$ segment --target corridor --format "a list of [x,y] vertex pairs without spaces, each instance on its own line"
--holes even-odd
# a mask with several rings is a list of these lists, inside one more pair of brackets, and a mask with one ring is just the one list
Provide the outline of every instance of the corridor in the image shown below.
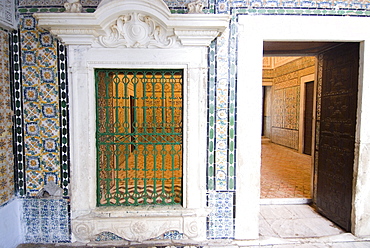
[[266,141],[262,141],[262,154],[261,177],[261,198],[307,198],[307,199],[311,198],[311,156],[301,154],[294,150]]

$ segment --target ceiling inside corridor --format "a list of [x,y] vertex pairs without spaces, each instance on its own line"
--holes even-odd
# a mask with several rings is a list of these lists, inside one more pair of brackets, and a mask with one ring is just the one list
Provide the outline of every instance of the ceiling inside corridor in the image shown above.
[[290,56],[288,55],[297,56],[311,56],[316,55],[320,52],[324,51],[338,45],[343,43],[337,42],[286,42],[264,41],[263,50],[264,48],[264,56]]

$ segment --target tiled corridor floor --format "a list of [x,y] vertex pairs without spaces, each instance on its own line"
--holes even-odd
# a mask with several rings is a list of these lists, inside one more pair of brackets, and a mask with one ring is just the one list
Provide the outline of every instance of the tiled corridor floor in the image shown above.
[[311,198],[311,156],[298,153],[297,151],[269,142],[262,142],[262,155],[261,178],[261,198]]

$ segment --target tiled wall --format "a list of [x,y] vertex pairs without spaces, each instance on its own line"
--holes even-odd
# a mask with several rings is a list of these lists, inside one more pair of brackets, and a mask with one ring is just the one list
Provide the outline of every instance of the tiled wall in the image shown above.
[[297,150],[299,143],[299,125],[300,111],[301,77],[315,73],[315,59],[312,57],[304,57],[278,67],[273,70],[273,84],[272,88],[273,92],[272,113],[272,129],[271,140],[274,142]]
[[[229,13],[231,17],[229,29],[209,47],[208,123],[208,134],[207,164],[203,166],[207,173],[207,205],[213,209],[208,219],[208,239],[226,239],[234,237],[235,198],[238,193],[235,189],[235,144],[237,116],[237,97],[236,92],[237,74],[236,67],[238,22],[238,15],[278,15],[339,15],[370,16],[370,0],[348,2],[330,1],[254,0],[245,1],[237,0],[204,0],[206,6],[205,13]],[[24,131],[16,137],[24,141],[24,168],[22,161],[18,161],[17,170],[26,178],[18,177],[17,184],[20,192],[27,196],[33,196],[49,181],[54,181],[63,187],[65,196],[68,196],[68,117],[68,89],[63,70],[66,60],[64,50],[53,37],[43,30],[38,29],[35,21],[30,14],[36,12],[63,11],[64,0],[19,0],[20,26],[20,55],[22,59],[22,84],[18,90],[22,93],[19,98],[22,102],[22,113],[16,117]],[[63,200],[46,203],[41,199],[33,199],[24,203],[27,237],[28,241],[46,240],[50,242],[64,241],[69,238],[64,228],[65,221],[60,219],[68,206]],[[51,230],[53,225],[51,219],[31,226],[31,220],[49,218],[54,214],[61,224],[56,226],[57,230],[52,230],[53,236],[41,237],[40,230]],[[186,12],[185,4],[191,0],[166,0],[172,12],[182,13]],[[86,12],[93,12],[100,0],[80,0]],[[29,209],[43,206],[47,205],[46,209],[56,207],[54,211],[45,211],[32,214],[28,214]],[[36,231],[40,235],[32,236]],[[22,149],[18,155],[22,155]]]
[[68,242],[70,241],[69,216],[67,199],[39,199],[31,198],[23,200],[23,211],[22,220],[23,230],[25,230],[25,235],[24,239],[25,243],[45,243]]
[[43,186],[49,182],[60,183],[59,132],[59,89],[57,71],[58,67],[57,56],[57,42],[49,33],[36,27],[36,20],[31,16],[22,16],[20,24],[20,41],[22,64],[23,109],[24,127],[24,142],[26,195],[34,196],[40,191]]
[[12,134],[12,119],[11,96],[10,82],[9,43],[9,35],[7,31],[0,29],[0,206],[9,201],[14,195],[14,177],[13,170],[14,162],[13,157]]

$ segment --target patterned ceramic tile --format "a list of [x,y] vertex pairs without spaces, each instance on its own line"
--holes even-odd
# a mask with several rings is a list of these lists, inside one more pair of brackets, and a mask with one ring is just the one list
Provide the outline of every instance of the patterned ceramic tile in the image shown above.
[[216,139],[215,134],[216,128],[215,123],[216,115],[215,117],[216,95],[216,62],[216,43],[217,42],[213,41],[210,46],[209,51],[209,70],[208,93],[208,138],[207,161],[207,190],[215,190],[215,145]]
[[[233,16],[229,29],[211,45],[209,50],[208,127],[208,163],[207,176],[208,206],[214,210],[208,221],[208,238],[232,238],[234,225],[233,218],[234,210],[231,206],[235,195],[235,148],[237,102],[236,97],[236,65],[237,15],[241,14],[334,15],[370,15],[370,11],[358,10],[370,8],[368,0],[361,2],[357,1],[345,2],[335,1],[331,4],[325,1],[303,1],[285,0],[281,1],[237,0],[228,1],[224,0],[214,1],[205,1],[206,8],[205,13],[229,13]],[[68,88],[65,69],[66,59],[65,48],[57,43],[46,31],[37,29],[34,18],[25,15],[21,17],[22,49],[22,57],[24,62],[22,68],[22,84],[18,89],[22,94],[24,104],[18,108],[25,114],[24,119],[26,163],[28,193],[33,196],[46,181],[61,182],[64,190],[64,195],[68,194],[69,169],[68,164]],[[63,11],[64,0],[20,0],[20,13],[43,11],[48,11],[44,7],[58,7],[52,11]],[[184,13],[185,5],[190,0],[166,0],[167,5],[171,8],[173,12]],[[93,8],[97,6],[99,0],[81,0],[83,5]],[[296,111],[291,111],[289,123],[293,124]],[[23,181],[19,179],[18,183],[21,191]],[[40,226],[40,221],[36,220],[32,225]],[[18,161],[18,168],[23,168],[22,161]],[[291,102],[297,100],[292,92]],[[20,115],[16,115],[17,120],[22,120]],[[19,132],[18,136],[21,140],[23,134]],[[312,7],[312,9],[304,9],[300,7]],[[350,7],[356,10],[341,9]],[[22,157],[21,151],[16,155]],[[275,8],[276,6],[289,8]],[[224,192],[215,192],[216,189]],[[58,67],[59,71],[54,70]]]
[[23,200],[22,222],[25,233],[25,242],[30,243],[45,243],[70,242],[69,214],[68,209],[68,201],[65,199],[40,199],[30,198]]
[[67,60],[66,47],[62,44],[58,44],[58,66],[59,88],[59,97],[60,95],[59,104],[59,113],[58,113],[60,122],[61,127],[60,132],[60,149],[61,177],[61,184],[64,196],[68,196],[69,174],[69,162],[70,158],[69,149],[69,120],[68,122],[69,115],[68,92],[67,69]]
[[123,240],[123,238],[116,235],[116,234],[109,232],[103,232],[99,234],[98,234],[95,239],[95,241],[99,241],[97,242],[104,241],[112,241]]
[[[45,180],[52,180],[56,183],[60,182],[60,162],[59,157],[60,153],[59,149],[60,137],[59,100],[59,91],[57,53],[57,42],[50,34],[38,28],[36,24],[36,20],[31,16],[25,15],[20,19],[20,34],[21,54],[23,61],[22,67],[23,99],[23,113],[25,129],[24,143],[25,159],[27,165],[34,164],[25,168],[27,195],[33,196],[36,195],[46,182]],[[36,162],[35,157],[37,157],[37,170],[35,166]]]
[[208,217],[207,226],[207,235],[209,239],[228,239],[234,237],[234,197],[235,197],[233,192],[212,192],[207,195],[207,201],[208,206],[213,210]]
[[228,159],[227,154],[228,144],[227,140],[228,132],[228,121],[229,87],[229,72],[228,67],[229,63],[228,58],[228,46],[229,30],[226,30],[221,37],[217,39],[217,66],[216,70],[218,79],[216,85],[216,127],[215,134],[216,138],[215,151],[215,182],[216,190],[227,190]]
[[0,99],[0,205],[4,204],[12,198],[14,194],[13,167],[12,129],[12,120],[11,97],[10,85],[9,40],[9,33],[1,29],[0,30]]
[[[32,7],[41,6],[61,6],[67,1],[63,0],[50,0],[46,1],[42,0],[19,0],[19,6],[28,6],[26,7],[34,6]],[[165,1],[169,7],[180,7],[187,6],[185,5],[193,0],[165,0]],[[81,0],[81,4],[84,6],[96,6],[102,1],[100,0]],[[204,2],[206,6],[208,5],[208,1],[204,1]]]
[[274,97],[272,106],[273,110],[272,121],[272,141],[279,144],[295,149],[298,149],[298,133],[300,109],[296,107],[300,105],[300,78],[306,75],[313,74],[315,70],[315,59],[312,57],[306,57],[302,58],[297,58],[291,61],[286,61],[285,65],[278,62],[272,72],[274,78],[272,91],[273,90]]

